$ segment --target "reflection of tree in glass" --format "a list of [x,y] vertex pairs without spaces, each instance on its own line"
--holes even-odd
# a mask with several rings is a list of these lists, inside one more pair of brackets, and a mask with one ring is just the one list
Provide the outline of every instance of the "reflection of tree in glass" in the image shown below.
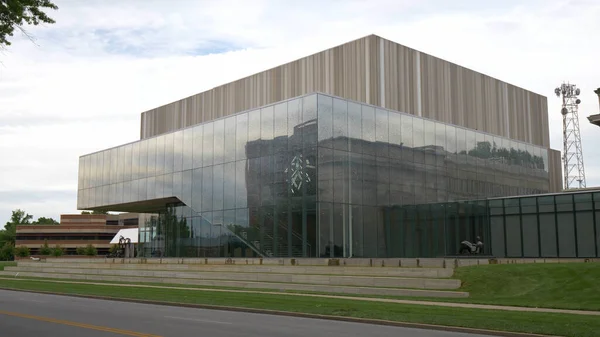
[[[539,169],[544,169],[544,162],[542,157],[533,155],[527,151],[519,150],[512,148],[510,150],[505,148],[499,148],[495,142],[492,145],[488,140],[483,142],[478,142],[475,148],[468,151],[468,155],[471,156],[484,159],[499,160],[506,164],[523,166],[523,167]],[[466,151],[461,151],[460,154],[466,154]]]

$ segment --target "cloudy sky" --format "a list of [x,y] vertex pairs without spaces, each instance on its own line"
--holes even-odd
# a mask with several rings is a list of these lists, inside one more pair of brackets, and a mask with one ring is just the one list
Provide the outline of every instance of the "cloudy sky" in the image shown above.
[[560,102],[552,90],[563,81],[571,81],[581,88],[581,131],[588,186],[600,186],[600,129],[589,124],[585,116],[598,112],[598,99],[592,91],[600,86],[600,1],[594,0],[376,0],[362,1],[340,0],[215,0],[55,0],[60,9],[52,14],[57,24],[28,29],[36,39],[35,44],[15,33],[12,46],[0,53],[0,223],[8,221],[12,209],[21,208],[34,215],[58,218],[59,214],[76,212],[78,156],[139,139],[140,112],[369,34],[374,34],[456,63],[547,96],[549,104],[551,145],[556,149],[562,149]]

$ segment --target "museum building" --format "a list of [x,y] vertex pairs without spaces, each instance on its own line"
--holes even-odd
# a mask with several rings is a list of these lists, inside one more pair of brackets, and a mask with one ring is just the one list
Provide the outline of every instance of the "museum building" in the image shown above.
[[[534,234],[519,212],[518,237],[513,216],[504,212],[510,196],[551,194],[561,191],[560,152],[549,148],[547,101],[545,97],[372,35],[142,113],[141,120],[141,140],[79,157],[78,209],[119,211],[151,214],[139,227],[140,255],[150,257],[430,257],[457,255],[461,241],[482,237],[486,256],[526,256],[532,249],[524,240]],[[536,256],[553,255],[543,240],[549,238],[547,228],[540,229],[540,216],[535,216]],[[583,255],[596,256],[599,242],[591,241],[595,254],[587,247]],[[558,246],[558,231],[564,230],[554,222],[554,241]],[[498,219],[498,199],[503,205],[501,224]],[[597,226],[593,217],[591,226],[595,238]],[[562,256],[556,247],[554,256]]]

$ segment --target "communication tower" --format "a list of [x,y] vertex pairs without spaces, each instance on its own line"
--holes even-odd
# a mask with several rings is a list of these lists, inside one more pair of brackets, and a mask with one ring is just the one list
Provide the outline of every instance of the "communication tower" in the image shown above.
[[564,83],[555,89],[555,93],[558,97],[562,97],[562,106],[561,113],[563,117],[563,161],[564,189],[579,188],[586,188],[585,174],[580,133],[578,113],[578,105],[582,102],[578,97],[581,90],[574,84]]

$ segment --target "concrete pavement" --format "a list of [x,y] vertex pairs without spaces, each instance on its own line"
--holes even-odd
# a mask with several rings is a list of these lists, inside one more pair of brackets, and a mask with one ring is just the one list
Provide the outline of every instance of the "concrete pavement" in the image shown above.
[[0,332],[3,336],[20,337],[40,335],[62,337],[88,336],[92,337],[109,336],[133,336],[144,337],[165,336],[190,336],[237,337],[241,336],[254,337],[304,337],[308,336],[349,337],[377,336],[384,337],[482,337],[479,335],[375,325],[272,315],[187,308],[89,299],[55,295],[48,295],[0,290]]

